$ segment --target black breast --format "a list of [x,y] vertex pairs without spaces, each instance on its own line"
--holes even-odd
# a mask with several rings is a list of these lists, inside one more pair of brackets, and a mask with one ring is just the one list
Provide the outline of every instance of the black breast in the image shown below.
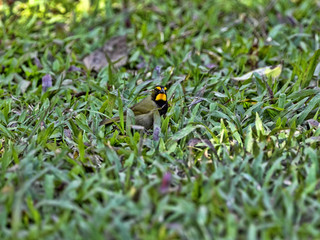
[[159,111],[160,115],[164,115],[166,114],[168,109],[168,105],[167,101],[157,100],[159,101],[156,101],[157,106],[160,108]]

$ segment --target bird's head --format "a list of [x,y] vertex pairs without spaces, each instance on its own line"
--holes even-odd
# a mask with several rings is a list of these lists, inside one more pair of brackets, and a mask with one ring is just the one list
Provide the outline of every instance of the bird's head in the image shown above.
[[163,86],[157,85],[154,89],[152,96],[153,100],[156,102],[167,102],[167,96],[166,92],[167,88]]

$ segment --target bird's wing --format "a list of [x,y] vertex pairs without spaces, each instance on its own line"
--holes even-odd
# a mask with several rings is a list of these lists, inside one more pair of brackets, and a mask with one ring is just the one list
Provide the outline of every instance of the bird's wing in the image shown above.
[[134,113],[135,115],[146,114],[151,112],[158,108],[157,104],[152,100],[151,96],[148,96],[141,101],[133,106],[131,109]]
[[[144,114],[147,114],[152,112],[158,108],[157,104],[152,100],[151,96],[148,96],[142,100],[131,107],[131,109],[136,116]],[[121,119],[118,117],[113,117],[115,118],[107,119],[103,120],[100,124],[101,125],[108,125],[118,121]],[[126,112],[124,112],[124,120],[126,120]]]

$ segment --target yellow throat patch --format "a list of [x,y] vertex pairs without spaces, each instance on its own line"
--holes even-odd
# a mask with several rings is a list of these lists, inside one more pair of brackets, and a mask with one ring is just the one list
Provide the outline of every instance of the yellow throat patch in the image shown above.
[[167,101],[167,97],[165,93],[160,93],[156,96],[155,101],[163,100],[161,101]]

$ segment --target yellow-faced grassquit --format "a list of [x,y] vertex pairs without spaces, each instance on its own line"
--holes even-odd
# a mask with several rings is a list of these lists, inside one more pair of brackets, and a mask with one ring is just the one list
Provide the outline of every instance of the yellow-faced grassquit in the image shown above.
[[[168,107],[167,96],[166,92],[167,88],[162,86],[157,85],[152,92],[152,94],[148,96],[130,108],[133,112],[135,116],[135,124],[138,125],[142,126],[146,129],[150,129],[153,125],[153,121],[154,111],[159,111],[160,115],[163,115],[167,113]],[[119,117],[115,117],[111,119],[106,119],[101,122],[101,125],[108,125],[119,121],[120,119]],[[124,115],[124,120],[125,118],[125,113]]]

